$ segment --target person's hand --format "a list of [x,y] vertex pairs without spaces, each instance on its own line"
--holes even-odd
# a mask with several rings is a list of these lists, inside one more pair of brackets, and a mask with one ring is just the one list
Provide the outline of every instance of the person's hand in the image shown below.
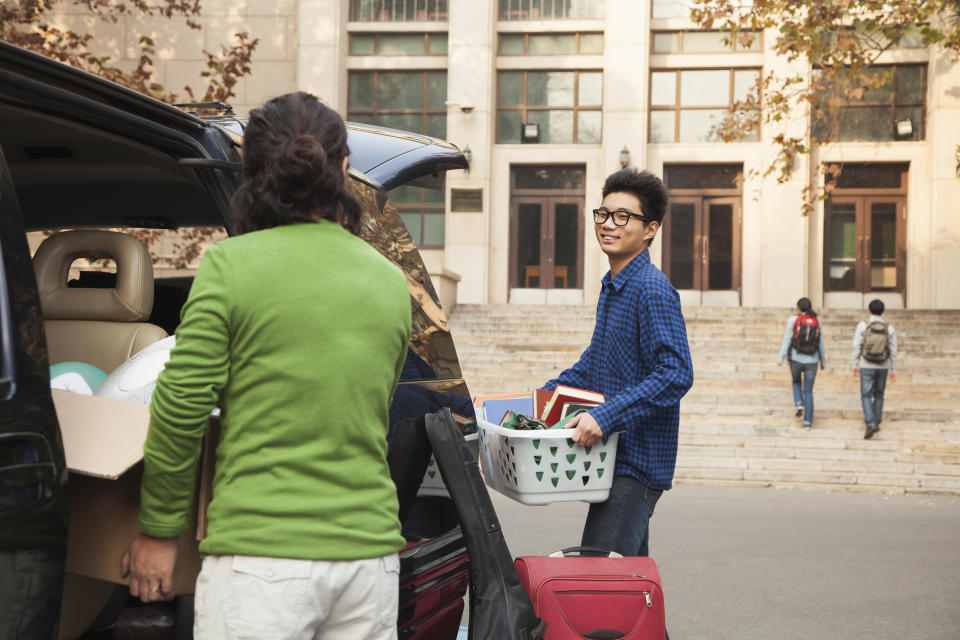
[[603,438],[603,432],[596,420],[588,413],[582,413],[570,419],[564,428],[572,428],[576,429],[571,439],[577,444],[583,446],[591,446]]
[[177,537],[161,538],[139,533],[131,542],[121,561],[121,569],[124,576],[130,575],[130,592],[134,597],[138,597],[145,603],[171,599],[175,596],[172,580],[177,554]]
[[820,367],[821,371],[825,370],[825,364],[823,364],[821,363]]
[[782,360],[780,361],[778,361],[777,364],[778,368],[780,366],[782,366],[783,362]]
[[856,367],[852,369],[853,375],[854,377],[858,377],[859,375],[859,368],[856,368]]
[[897,376],[898,375],[894,372],[892,372],[889,377],[891,381],[895,381]]

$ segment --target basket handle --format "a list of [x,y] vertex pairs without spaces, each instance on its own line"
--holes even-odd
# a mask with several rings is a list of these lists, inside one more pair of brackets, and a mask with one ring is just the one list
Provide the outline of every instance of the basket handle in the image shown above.
[[584,546],[572,546],[549,554],[548,557],[554,558],[565,557],[575,554],[582,556],[584,551],[594,552],[602,554],[610,558],[621,558],[625,557],[621,554],[612,550],[602,549],[594,547]]

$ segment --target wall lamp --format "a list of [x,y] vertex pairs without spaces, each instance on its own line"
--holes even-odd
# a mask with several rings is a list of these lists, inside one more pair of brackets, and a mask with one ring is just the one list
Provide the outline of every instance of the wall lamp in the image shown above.
[[898,119],[895,123],[896,131],[896,138],[901,139],[910,139],[913,135],[913,124],[911,118]]
[[630,152],[628,148],[625,143],[623,148],[620,152],[618,157],[621,169],[625,169],[629,166],[631,158]]
[[539,143],[539,123],[533,122],[524,122],[521,127],[521,143]]

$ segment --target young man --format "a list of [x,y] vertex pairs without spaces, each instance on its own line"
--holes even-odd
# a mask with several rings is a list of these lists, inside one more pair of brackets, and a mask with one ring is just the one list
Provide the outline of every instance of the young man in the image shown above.
[[884,303],[878,299],[874,299],[867,305],[871,314],[869,320],[858,322],[853,341],[852,366],[854,377],[859,375],[860,383],[861,397],[865,423],[865,432],[864,439],[870,439],[879,430],[882,419],[883,398],[888,371],[892,382],[896,377],[897,336],[893,326],[885,322],[881,317],[885,309]]
[[624,169],[609,176],[604,184],[602,205],[593,212],[597,241],[609,260],[610,271],[603,277],[595,327],[590,344],[577,363],[543,386],[546,390],[562,384],[602,393],[607,401],[590,411],[574,417],[567,426],[577,429],[572,440],[585,447],[620,431],[613,484],[607,501],[590,505],[581,544],[634,556],[648,556],[648,524],[662,491],[671,489],[678,444],[679,402],[693,383],[692,363],[678,293],[663,274],[651,263],[648,248],[663,221],[667,196],[661,180],[650,173]]

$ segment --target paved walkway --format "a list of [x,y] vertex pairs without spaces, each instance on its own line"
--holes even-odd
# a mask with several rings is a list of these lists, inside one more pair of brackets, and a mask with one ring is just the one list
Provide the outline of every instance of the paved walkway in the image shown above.
[[[678,486],[661,498],[652,523],[651,552],[660,565],[666,597],[668,627],[672,640],[792,640],[829,639],[857,640],[958,640],[960,636],[960,498],[936,496],[893,496],[721,487]],[[543,507],[527,507],[491,491],[510,549],[514,556],[545,553],[578,543],[586,505],[581,503],[560,503]]]

